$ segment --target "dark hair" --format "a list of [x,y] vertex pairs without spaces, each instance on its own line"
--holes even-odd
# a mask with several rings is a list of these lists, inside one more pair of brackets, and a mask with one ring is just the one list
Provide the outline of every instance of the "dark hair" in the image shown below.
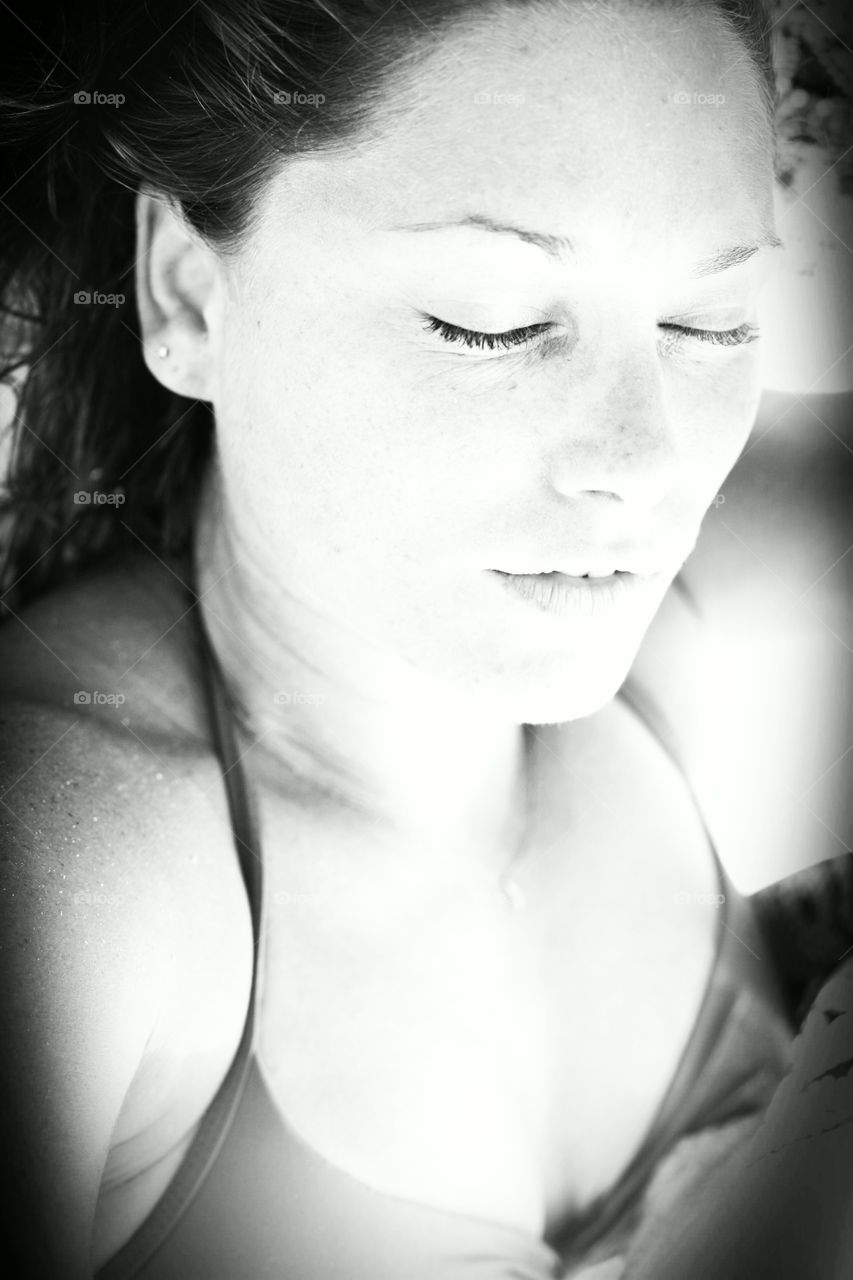
[[[46,15],[28,11],[26,25],[12,23],[5,47],[3,148],[9,180],[0,208],[3,249],[0,261],[0,380],[16,388],[6,495],[2,498],[0,596],[12,609],[71,571],[132,545],[144,544],[158,555],[181,555],[188,549],[198,484],[211,441],[210,406],[168,392],[150,375],[142,360],[134,296],[135,194],[143,183],[175,201],[194,229],[225,251],[248,229],[255,201],[276,164],[295,154],[356,146],[394,97],[388,87],[404,90],[410,70],[448,26],[494,9],[554,4],[561,0],[416,0],[388,7],[388,0],[198,0],[175,20],[175,6],[162,0],[78,0],[72,10],[48,5]],[[772,119],[774,85],[768,21],[758,0],[649,0],[688,12],[692,3],[718,10],[744,44],[757,69],[764,102]],[[323,93],[322,111],[305,99]]]

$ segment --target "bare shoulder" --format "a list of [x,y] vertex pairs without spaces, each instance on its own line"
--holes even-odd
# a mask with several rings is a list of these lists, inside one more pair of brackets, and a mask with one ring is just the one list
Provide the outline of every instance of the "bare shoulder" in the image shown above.
[[66,893],[93,892],[102,879],[117,892],[119,881],[129,894],[132,881],[151,886],[153,873],[175,879],[191,849],[182,838],[190,833],[209,849],[230,847],[227,807],[209,725],[195,620],[189,591],[168,566],[149,558],[90,572],[53,591],[0,623],[0,766],[5,804],[2,815],[5,846],[39,853],[31,870],[45,877],[49,865],[67,878]]
[[[26,1241],[27,1274],[87,1276],[93,1219],[115,1135],[135,1139],[181,1090],[174,1077],[189,1037],[211,1038],[213,992],[219,987],[234,1014],[226,1019],[238,1032],[251,973],[251,925],[231,836],[221,772],[213,751],[186,593],[166,570],[144,565],[87,574],[0,623],[0,938],[6,982],[0,1003],[0,1032],[5,1048],[0,1067],[3,1118],[28,1190],[3,1207],[12,1233]],[[220,1060],[211,1052],[211,1080],[199,1084],[201,1104],[217,1085]],[[47,1253],[35,1260],[32,1242],[41,1240]]]
[[40,597],[0,623],[0,697],[15,693],[29,701],[98,721],[105,727],[125,726],[147,738],[149,733],[209,746],[197,643],[197,625],[191,595],[181,575],[181,568],[143,555],[87,571]]
[[151,559],[90,573],[47,595],[0,625],[0,690],[0,843],[9,860],[6,872],[34,910],[41,907],[60,934],[87,909],[95,912],[101,937],[110,938],[118,954],[133,937],[145,938],[143,955],[153,954],[152,939],[168,939],[171,948],[186,931],[186,897],[208,914],[239,887],[226,796],[211,736],[190,597],[178,577]]

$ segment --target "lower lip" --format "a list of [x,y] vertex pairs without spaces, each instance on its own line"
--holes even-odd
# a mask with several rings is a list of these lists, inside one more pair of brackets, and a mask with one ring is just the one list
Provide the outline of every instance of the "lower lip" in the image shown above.
[[629,572],[617,572],[605,578],[587,578],[571,577],[557,572],[533,575],[518,575],[489,570],[513,595],[544,612],[554,615],[595,616],[628,599],[645,579]]

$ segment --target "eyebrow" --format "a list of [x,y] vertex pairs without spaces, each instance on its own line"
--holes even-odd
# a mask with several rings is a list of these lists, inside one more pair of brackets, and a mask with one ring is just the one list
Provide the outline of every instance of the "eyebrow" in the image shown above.
[[[537,247],[555,260],[563,259],[567,255],[575,252],[571,241],[565,237],[535,231],[497,221],[484,214],[470,214],[454,220],[397,225],[390,230],[412,232],[427,232],[468,227],[488,233],[513,237]],[[764,228],[758,238],[750,243],[731,246],[697,262],[691,272],[691,278],[699,278],[718,273],[745,262],[762,249],[772,249],[784,247],[784,242],[770,230]]]

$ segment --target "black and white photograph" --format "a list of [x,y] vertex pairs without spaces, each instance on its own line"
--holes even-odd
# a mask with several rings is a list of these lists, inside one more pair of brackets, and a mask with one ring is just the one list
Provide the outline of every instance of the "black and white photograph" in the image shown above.
[[0,1280],[851,1280],[853,1276],[853,5],[825,0],[0,0]]

